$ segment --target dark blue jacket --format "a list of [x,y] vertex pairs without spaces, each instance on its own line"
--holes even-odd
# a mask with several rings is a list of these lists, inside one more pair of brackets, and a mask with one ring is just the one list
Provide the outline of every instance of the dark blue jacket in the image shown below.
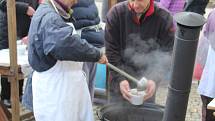
[[[77,4],[72,7],[72,8],[74,11],[74,13],[72,15],[75,20],[74,25],[77,30],[82,28],[85,27],[96,25],[98,25],[100,23],[100,19],[98,14],[98,10],[97,8],[94,0],[79,0]],[[100,28],[99,30],[93,29],[87,29],[87,28],[82,30],[81,37],[82,39],[86,39],[90,44],[92,44],[97,47],[103,47],[104,45],[104,31]]]
[[44,3],[39,6],[32,19],[31,25],[29,31],[29,42],[28,55],[29,63],[32,67],[35,70],[39,72],[45,71],[49,69],[54,66],[57,61],[57,60],[68,61],[66,60],[73,61],[84,61],[95,62],[99,60],[100,58],[100,51],[96,48],[89,44],[84,40],[80,38],[80,36],[74,33],[73,32],[74,28],[66,24],[60,15],[59,15],[55,12],[54,8],[52,8],[50,4]]
[[98,10],[94,1],[95,0],[79,0],[77,4],[72,7],[72,8],[74,11],[73,16],[76,20],[76,23],[75,21],[74,25],[76,29],[82,29],[80,28],[85,27],[99,24],[100,20],[100,19],[98,15]]

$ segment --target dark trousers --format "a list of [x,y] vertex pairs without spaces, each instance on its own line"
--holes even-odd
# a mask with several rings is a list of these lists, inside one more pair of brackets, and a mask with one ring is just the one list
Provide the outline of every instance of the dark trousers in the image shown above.
[[215,117],[213,115],[214,110],[211,110],[207,109],[207,105],[214,99],[212,98],[201,95],[202,103],[203,103],[202,106],[202,121],[215,121]]
[[188,0],[188,2],[186,2],[184,10],[187,11],[193,12],[203,15],[205,13],[205,9],[209,1],[210,0]]
[[[8,99],[6,100],[10,100],[11,92],[10,85],[10,81],[9,83],[8,78],[2,77],[1,78],[1,89],[2,87],[1,94],[1,100]],[[19,95],[21,98],[22,95],[22,93],[23,89],[22,91],[23,83],[24,80],[19,80]]]

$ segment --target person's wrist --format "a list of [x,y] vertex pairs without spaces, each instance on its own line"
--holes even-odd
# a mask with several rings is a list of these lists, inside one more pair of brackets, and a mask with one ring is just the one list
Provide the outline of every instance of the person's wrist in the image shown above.
[[102,50],[101,49],[99,50],[100,56],[99,54],[99,59],[101,59],[104,54]]

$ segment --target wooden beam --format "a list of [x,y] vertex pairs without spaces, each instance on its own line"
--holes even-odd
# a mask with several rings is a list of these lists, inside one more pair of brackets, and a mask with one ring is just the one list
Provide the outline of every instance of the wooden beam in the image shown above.
[[35,120],[34,117],[33,112],[27,112],[29,113],[22,114],[20,118],[21,121],[27,119],[32,118],[30,119]]
[[[7,78],[14,75],[13,74],[12,72],[11,74],[10,67],[11,66],[1,66],[1,62],[0,65],[0,73],[1,77],[6,77]],[[21,68],[22,67],[18,66],[18,80],[20,80],[24,79],[24,76],[21,70]]]
[[9,41],[10,57],[10,69],[12,76],[10,77],[9,78],[11,85],[11,94],[12,112],[12,121],[20,121],[20,116],[19,99],[19,84],[17,80],[18,74],[17,56],[16,39],[17,41],[16,35],[17,37],[16,26],[16,13],[15,4],[15,0],[7,0],[7,10],[8,28],[8,37]]
[[108,3],[109,9],[118,2],[116,1],[118,0],[108,0]]
[[4,104],[0,101],[0,121],[10,121],[11,119],[11,114],[7,109]]

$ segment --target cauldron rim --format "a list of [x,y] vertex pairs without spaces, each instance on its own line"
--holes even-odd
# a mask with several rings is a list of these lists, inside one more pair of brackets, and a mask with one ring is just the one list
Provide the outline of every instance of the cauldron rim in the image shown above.
[[111,108],[121,107],[124,108],[129,107],[134,108],[138,108],[142,109],[140,108],[146,108],[144,109],[149,108],[147,109],[151,108],[151,110],[158,110],[164,112],[164,106],[158,104],[150,103],[144,103],[144,104],[140,106],[136,106],[131,104],[127,102],[123,102],[119,103],[111,103],[103,106],[96,111],[97,115],[99,119],[99,120],[103,121],[101,120],[106,121],[111,121],[105,117],[104,118],[104,114],[108,112],[108,111],[105,112],[104,110],[109,110],[107,109],[111,110]]

